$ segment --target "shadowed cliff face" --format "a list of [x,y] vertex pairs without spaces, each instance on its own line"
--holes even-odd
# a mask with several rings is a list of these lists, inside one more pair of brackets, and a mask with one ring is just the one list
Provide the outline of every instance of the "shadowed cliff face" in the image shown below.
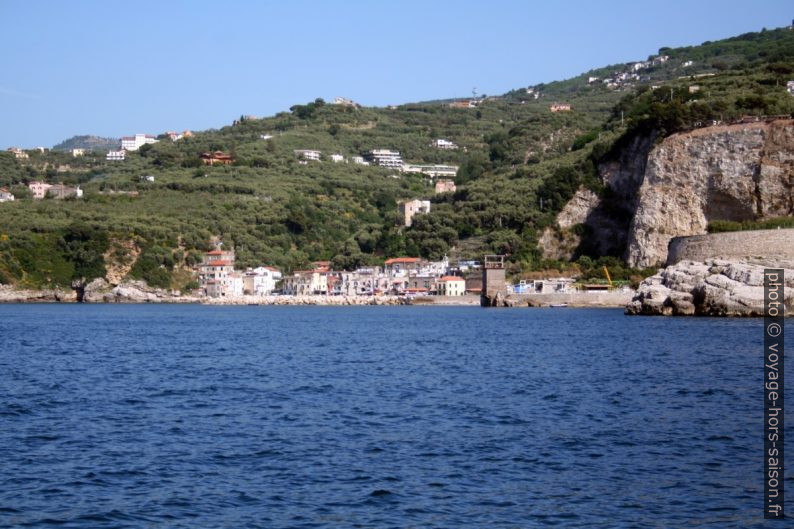
[[710,127],[668,137],[649,153],[642,183],[637,192],[635,213],[629,227],[626,259],[629,265],[643,267],[662,265],[666,259],[668,243],[672,237],[705,234],[708,221],[719,220],[745,221],[794,214],[792,191],[794,187],[794,120],[780,120],[768,123],[757,123]]

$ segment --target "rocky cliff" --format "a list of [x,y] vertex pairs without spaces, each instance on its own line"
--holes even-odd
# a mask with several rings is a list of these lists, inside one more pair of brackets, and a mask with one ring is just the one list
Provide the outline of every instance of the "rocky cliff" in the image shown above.
[[643,267],[660,265],[665,262],[669,243],[672,237],[705,234],[709,220],[746,221],[794,214],[794,120],[778,121],[708,127],[668,137],[650,152],[636,202],[637,206],[628,232],[626,259],[629,265]]
[[[558,229],[546,229],[539,241],[546,257],[568,259],[584,249],[589,253],[623,255],[629,265],[639,268],[664,265],[670,240],[674,237],[705,234],[709,222],[715,220],[744,221],[794,215],[794,119],[778,120],[706,127],[670,136],[658,143],[656,135],[638,136],[621,148],[615,157],[601,164],[598,173],[609,191],[601,198],[584,188],[580,189],[557,217]],[[582,224],[584,229],[571,230],[577,224]]]

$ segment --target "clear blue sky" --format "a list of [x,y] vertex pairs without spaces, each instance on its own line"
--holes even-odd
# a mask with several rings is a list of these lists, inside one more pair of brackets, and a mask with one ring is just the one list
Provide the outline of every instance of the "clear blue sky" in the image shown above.
[[241,114],[269,115],[318,97],[346,96],[367,105],[384,105],[469,95],[475,86],[479,93],[500,94],[517,87],[569,77],[595,67],[647,57],[663,46],[690,45],[757,30],[788,25],[794,16],[791,0],[744,1],[595,1],[540,2],[499,0],[379,1],[190,1],[142,0],[135,2],[84,1],[0,0],[0,49],[4,50],[0,79],[0,147],[51,145],[78,133],[117,137],[140,132],[156,134],[169,130],[198,130],[226,125]]

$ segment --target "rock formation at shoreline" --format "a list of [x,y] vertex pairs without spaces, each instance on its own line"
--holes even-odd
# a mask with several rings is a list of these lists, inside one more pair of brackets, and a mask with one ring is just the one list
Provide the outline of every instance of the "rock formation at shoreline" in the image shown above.
[[743,316],[763,316],[764,306],[763,272],[765,268],[783,268],[785,277],[785,302],[787,315],[794,313],[794,261],[767,261],[760,259],[752,259],[733,261],[714,259],[702,262],[683,261],[662,270],[657,274],[644,280],[626,310],[626,314],[662,315]]

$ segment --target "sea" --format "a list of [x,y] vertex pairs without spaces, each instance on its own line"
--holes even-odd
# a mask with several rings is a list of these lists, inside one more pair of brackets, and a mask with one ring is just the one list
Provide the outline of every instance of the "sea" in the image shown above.
[[[643,528],[728,528],[783,527],[785,523],[763,520],[763,330],[759,319],[629,317],[614,309],[482,309],[478,307],[321,307],[43,304],[0,306],[0,527],[117,528]],[[791,471],[784,482],[794,495]]]

